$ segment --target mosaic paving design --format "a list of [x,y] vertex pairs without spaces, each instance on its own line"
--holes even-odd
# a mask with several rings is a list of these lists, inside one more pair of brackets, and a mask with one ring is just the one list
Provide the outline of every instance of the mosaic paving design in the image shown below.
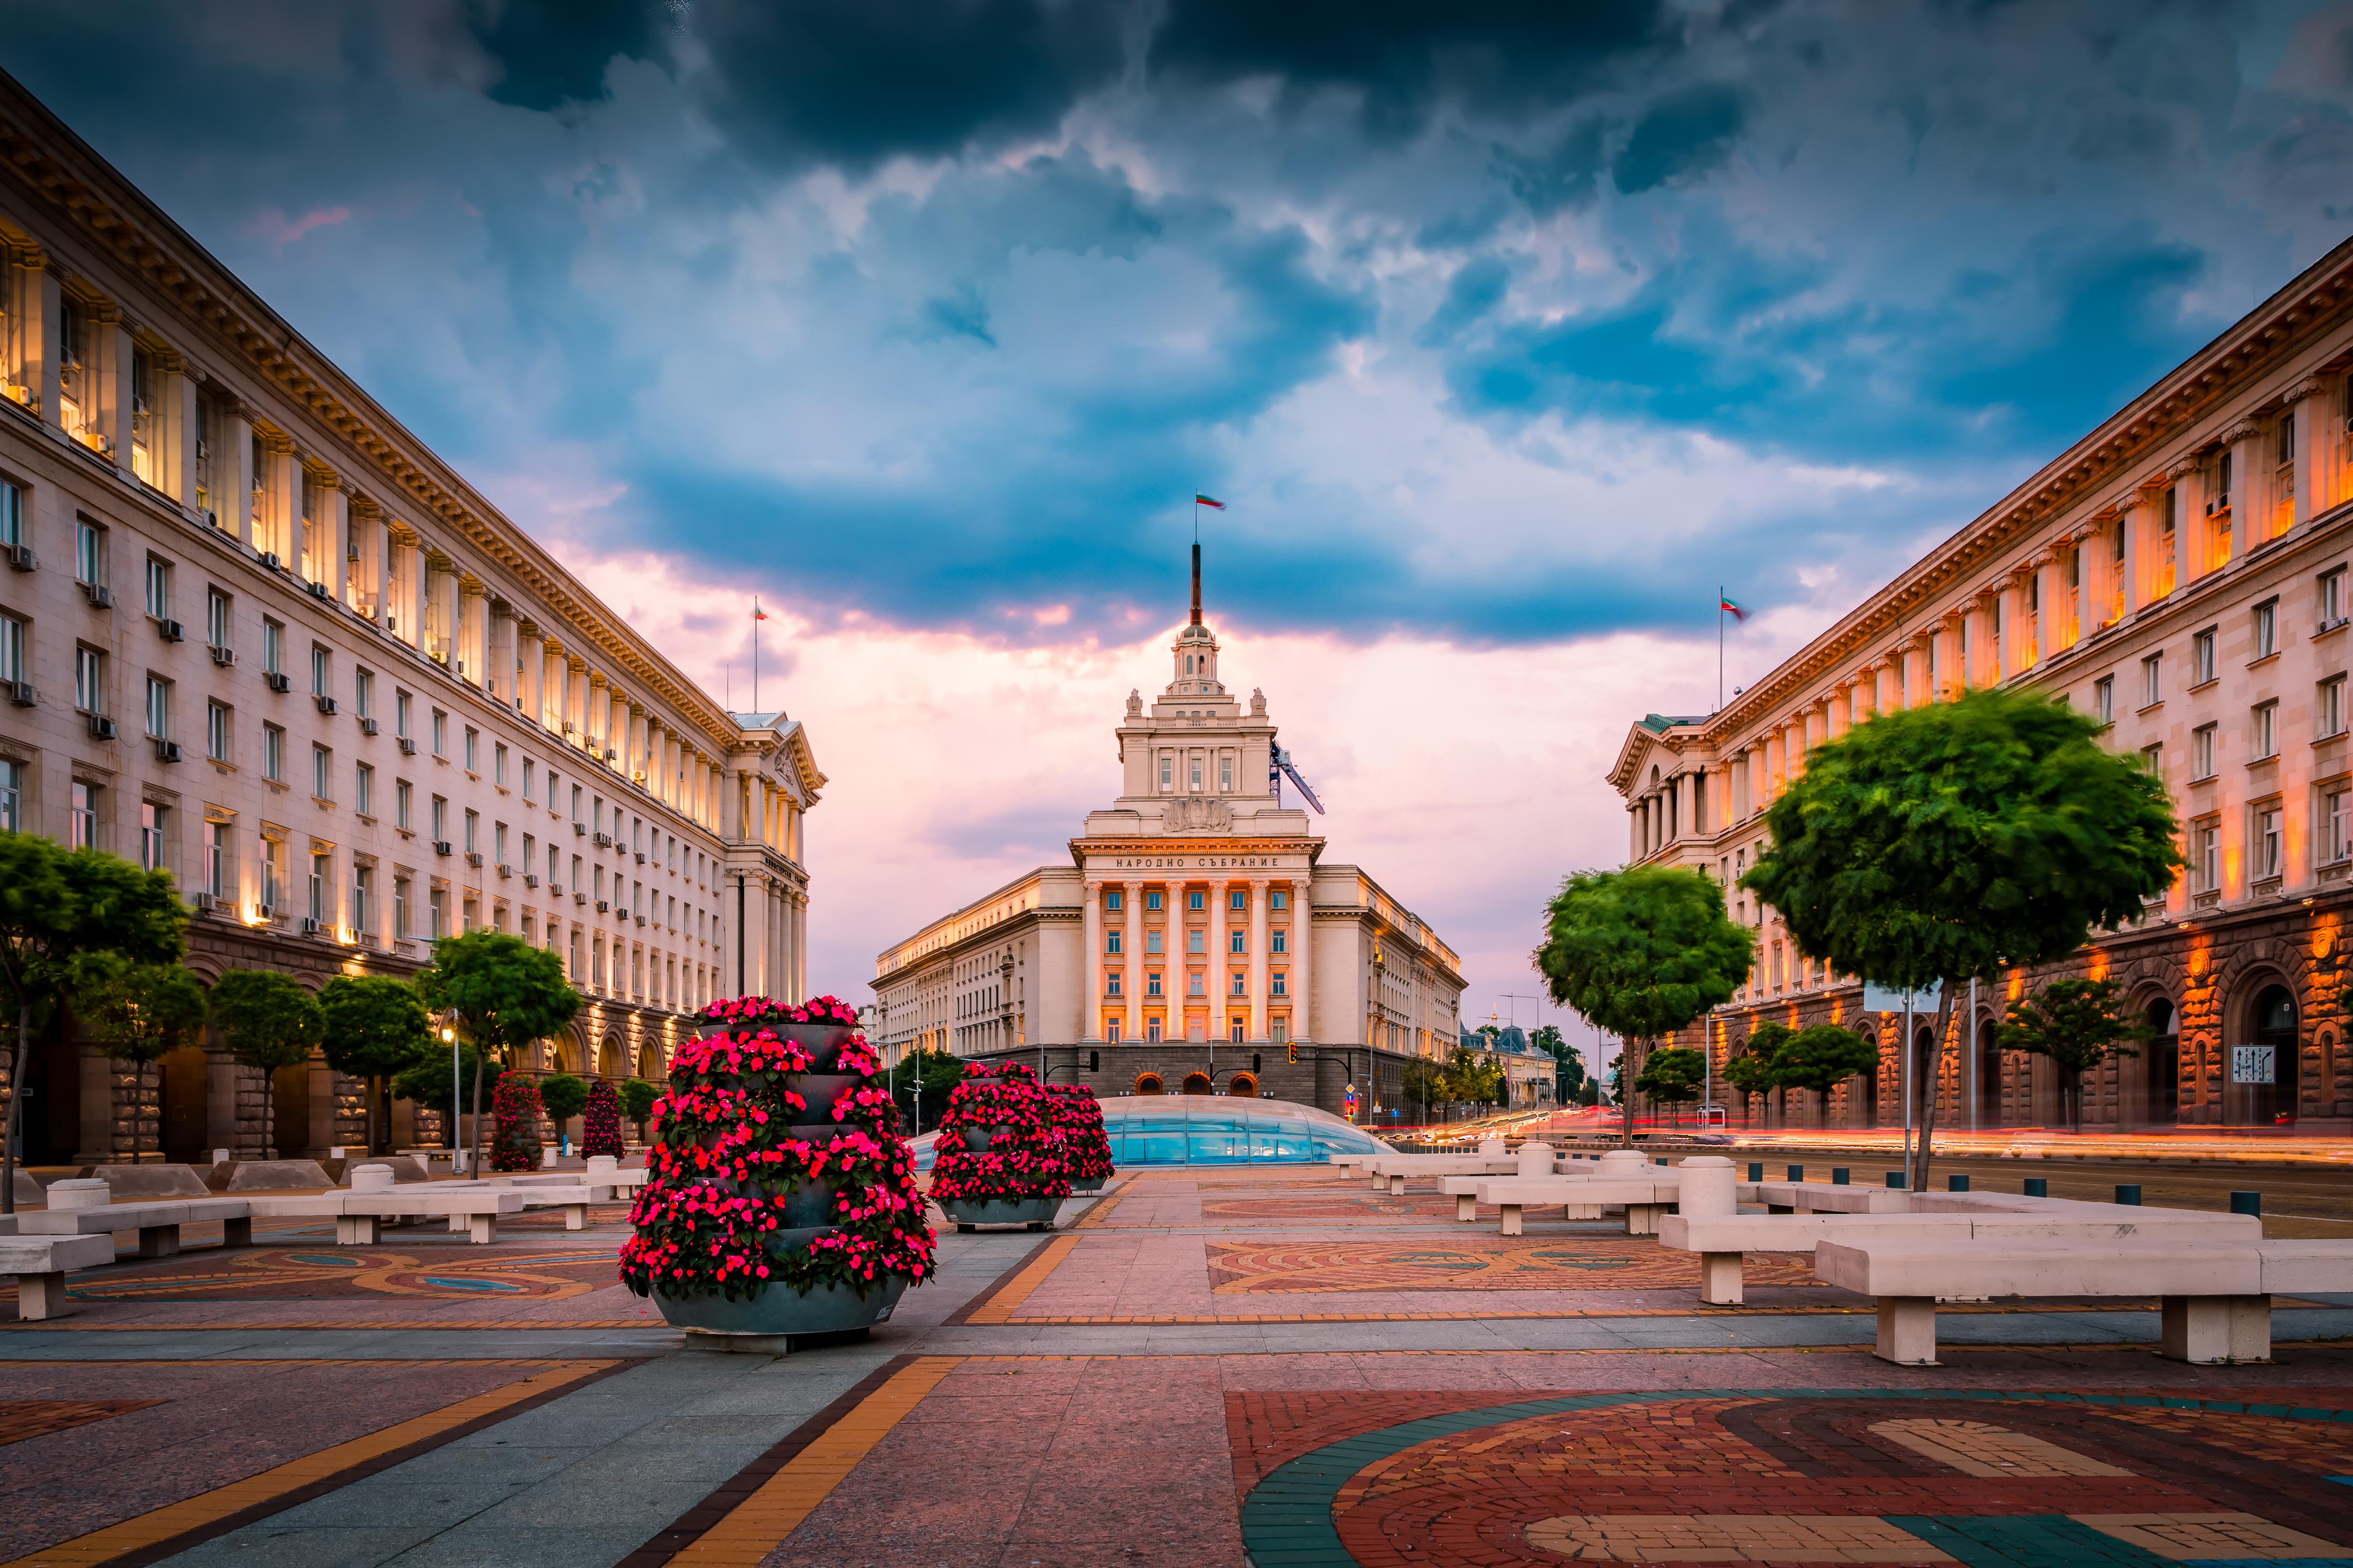
[[311,1249],[246,1248],[185,1254],[153,1269],[75,1277],[68,1287],[72,1297],[89,1300],[295,1300],[391,1296],[443,1300],[497,1299],[563,1300],[615,1283],[617,1268],[610,1252],[450,1246],[429,1253],[328,1247]]
[[[1211,1242],[1207,1250],[1212,1290],[1221,1294],[1262,1294],[1416,1289],[1697,1289],[1700,1262],[1696,1255],[1667,1250],[1649,1240],[1621,1237],[1506,1237],[1490,1235],[1413,1245],[1389,1241],[1300,1240]],[[1745,1276],[1749,1287],[1815,1285],[1810,1254],[1750,1254]]]
[[0,1400],[0,1446],[90,1424],[163,1403],[157,1400],[89,1401],[43,1400]]
[[2343,1390],[2305,1390],[2309,1407],[2097,1394],[2014,1394],[1862,1390],[1798,1394],[1781,1391],[1594,1394],[1495,1405],[1461,1394],[1231,1394],[1227,1404],[1247,1545],[1259,1562],[1317,1568],[1636,1563],[1965,1563],[1966,1568],[2232,1568],[2353,1564],[2353,1415]]

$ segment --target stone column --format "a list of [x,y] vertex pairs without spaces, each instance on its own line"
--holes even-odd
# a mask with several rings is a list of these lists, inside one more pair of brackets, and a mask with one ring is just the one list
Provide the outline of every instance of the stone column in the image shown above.
[[1083,882],[1082,927],[1083,959],[1081,978],[1082,989],[1082,1038],[1091,1041],[1100,1040],[1103,963],[1101,915],[1102,883],[1091,878]]
[[1223,1040],[1226,1033],[1225,1022],[1229,1003],[1228,975],[1229,956],[1227,952],[1227,882],[1214,876],[1208,884],[1209,912],[1208,964],[1205,978],[1210,1003],[1208,1028],[1211,1042]]
[[1842,683],[1834,689],[1825,704],[1826,723],[1825,741],[1834,741],[1841,737],[1851,728],[1852,717],[1851,687]]
[[1950,700],[1966,683],[1966,673],[1962,668],[1961,652],[1961,628],[1965,612],[1957,607],[1947,612],[1931,634],[1929,654],[1928,701]]
[[105,441],[107,457],[125,474],[132,468],[132,338],[118,309],[111,303],[100,303],[89,310],[89,365],[84,374],[87,391],[84,420]]
[[1294,1040],[1306,1041],[1314,1038],[1312,1012],[1313,904],[1312,872],[1296,877],[1290,885],[1293,913],[1291,925],[1293,954],[1290,969],[1292,1034]]
[[2334,432],[2327,430],[2327,405],[2326,382],[2314,377],[2290,389],[2285,395],[2286,414],[2295,420],[2291,450],[2290,481],[2295,490],[2288,526],[2300,526],[2308,522],[2325,498],[2322,491],[2323,464],[2318,460],[2322,452],[2334,442]]
[[1250,910],[1249,984],[1250,1016],[1248,1032],[1250,1040],[1267,1039],[1269,914],[1268,908],[1269,879],[1253,877],[1249,883]]
[[2043,662],[2072,646],[2074,639],[2069,623],[2064,566],[2057,550],[2046,549],[2035,557],[2031,570],[2032,593],[2036,602],[2034,663]]
[[2119,494],[2113,503],[2125,552],[2120,569],[2125,615],[2129,616],[2155,598],[2155,526],[2153,513],[2143,492],[2135,488]]
[[1756,773],[1753,804],[1755,809],[1761,810],[1768,806],[1777,796],[1783,766],[1783,737],[1780,730],[1777,728],[1767,731],[1757,745],[1762,765]]
[[1124,1040],[1140,1040],[1143,1036],[1143,891],[1145,884],[1140,880],[1126,880],[1123,885],[1125,920],[1123,947]]
[[161,444],[158,485],[184,506],[194,507],[196,500],[201,407],[196,384],[176,353],[167,352],[156,357],[156,369],[160,382],[154,392]]

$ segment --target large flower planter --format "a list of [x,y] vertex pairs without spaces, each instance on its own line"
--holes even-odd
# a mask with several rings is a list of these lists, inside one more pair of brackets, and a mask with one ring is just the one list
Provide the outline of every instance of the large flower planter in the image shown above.
[[1083,1178],[1074,1178],[1071,1186],[1074,1194],[1089,1194],[1101,1192],[1109,1179],[1104,1176],[1098,1175]]
[[969,1232],[979,1226],[1020,1226],[1032,1229],[1049,1228],[1053,1223],[1060,1209],[1060,1199],[1050,1197],[980,1200],[949,1199],[938,1202],[943,1213],[958,1226],[959,1231]]
[[745,1301],[713,1295],[675,1298],[657,1291],[652,1299],[667,1322],[685,1330],[696,1348],[767,1353],[791,1350],[794,1341],[863,1331],[889,1319],[908,1285],[904,1278],[890,1277],[861,1293],[837,1282],[799,1292],[788,1287],[770,1286]]

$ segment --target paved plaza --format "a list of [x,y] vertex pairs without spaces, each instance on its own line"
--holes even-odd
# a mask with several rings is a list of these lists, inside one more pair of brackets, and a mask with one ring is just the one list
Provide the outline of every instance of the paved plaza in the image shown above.
[[939,1273],[867,1340],[772,1359],[694,1352],[613,1279],[626,1211],[603,1205],[577,1233],[552,1215],[508,1224],[487,1247],[426,1226],[387,1230],[378,1247],[336,1247],[328,1229],[263,1221],[253,1249],[216,1250],[202,1227],[179,1257],[119,1264],[72,1278],[72,1316],[0,1331],[0,1564],[487,1564],[1035,1565],[1493,1565],[1578,1562],[1966,1564],[1968,1568],[2353,1563],[2353,1297],[2278,1300],[2272,1364],[2194,1369],[2156,1356],[2156,1303],[1954,1304],[1941,1315],[1942,1368],[1901,1370],[1873,1358],[1871,1303],[1814,1281],[1805,1257],[1751,1257],[1744,1306],[1699,1307],[1696,1260],[1607,1223],[1532,1218],[1510,1239],[1419,1183],[1394,1198],[1314,1167],[1135,1172],[1065,1207],[1058,1234],[943,1234]]

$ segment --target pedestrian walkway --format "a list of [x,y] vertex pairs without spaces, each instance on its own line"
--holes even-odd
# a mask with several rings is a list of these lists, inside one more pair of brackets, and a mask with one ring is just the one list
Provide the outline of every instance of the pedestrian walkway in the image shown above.
[[1524,1237],[1467,1224],[1425,1183],[1393,1199],[1314,1168],[1137,1172],[1065,1208],[1059,1234],[943,1235],[939,1273],[867,1340],[774,1360],[694,1352],[613,1279],[625,1211],[600,1205],[586,1231],[520,1230],[484,1248],[428,1228],[388,1230],[380,1247],[336,1247],[324,1226],[263,1226],[252,1249],[213,1250],[199,1228],[182,1255],[73,1276],[71,1317],[0,1329],[0,1564],[605,1565],[1281,1565],[1742,1563],[2199,1564],[2353,1563],[2353,1298],[2280,1303],[2274,1364],[2197,1369],[2158,1359],[2155,1302],[1957,1305],[1940,1325],[1947,1366],[1903,1370],[1871,1357],[1872,1303],[1816,1283],[1803,1257],[1752,1258],[1744,1306],[1700,1307],[1694,1260],[1605,1223],[1533,1219]]

